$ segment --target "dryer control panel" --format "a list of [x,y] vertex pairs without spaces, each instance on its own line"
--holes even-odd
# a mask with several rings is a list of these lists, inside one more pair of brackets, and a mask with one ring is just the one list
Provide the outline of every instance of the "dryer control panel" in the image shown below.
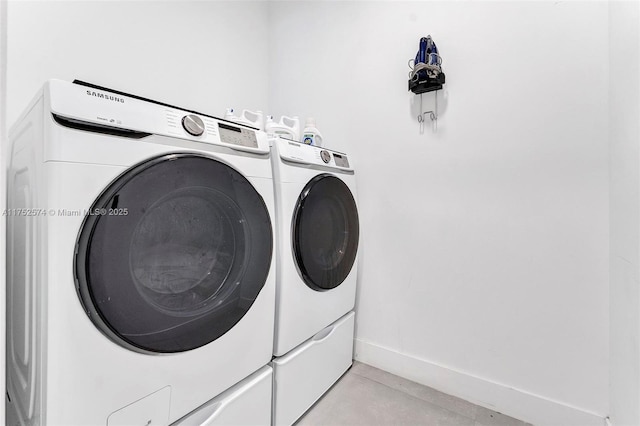
[[353,171],[346,154],[324,148],[304,144],[281,138],[278,138],[273,142],[278,144],[278,150],[281,159],[295,163],[310,165],[316,165],[349,171]]

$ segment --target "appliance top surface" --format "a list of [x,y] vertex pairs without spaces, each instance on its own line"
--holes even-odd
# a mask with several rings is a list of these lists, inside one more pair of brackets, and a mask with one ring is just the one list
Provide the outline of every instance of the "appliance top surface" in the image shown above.
[[69,82],[58,80],[50,80],[45,86],[45,93],[48,93],[49,105],[52,114],[65,121],[106,129],[122,130],[173,137],[224,146],[242,151],[264,154],[269,153],[269,146],[266,134],[253,128],[214,117],[146,99],[82,82]]

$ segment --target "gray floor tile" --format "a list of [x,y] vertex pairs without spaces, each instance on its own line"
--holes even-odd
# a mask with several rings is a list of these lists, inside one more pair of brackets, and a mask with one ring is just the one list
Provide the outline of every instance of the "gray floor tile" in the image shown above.
[[334,425],[349,426],[363,425],[372,426],[402,425],[413,426],[419,425],[448,426],[474,426],[474,420],[392,388],[349,371],[306,415],[302,417],[297,424],[301,426],[330,426]]
[[478,406],[465,400],[443,393],[431,388],[424,386],[371,366],[359,362],[355,362],[351,370],[357,374],[388,386],[395,389],[406,393],[415,397],[434,404],[467,417],[475,419]]
[[355,362],[353,367],[295,424],[301,426],[355,426],[359,425],[376,426],[418,426],[422,425],[441,426],[525,426],[527,423],[443,393],[365,364]]

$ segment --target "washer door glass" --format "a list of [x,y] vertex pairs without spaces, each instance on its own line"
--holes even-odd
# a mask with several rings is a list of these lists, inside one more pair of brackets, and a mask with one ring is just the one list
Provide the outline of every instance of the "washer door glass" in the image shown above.
[[272,247],[272,228],[268,211],[262,198],[248,180],[232,168],[211,158],[190,154],[172,154],[153,159],[130,169],[114,181],[95,202],[84,222],[78,238],[75,271],[78,294],[89,317],[102,332],[116,342],[132,350],[165,353],[186,351],[212,342],[232,328],[248,311],[264,285],[271,265]]
[[331,175],[324,174],[315,177],[304,188],[299,198],[293,217],[293,249],[298,268],[305,283],[311,288],[320,291],[327,290],[337,287],[346,279],[354,264],[358,247],[359,233],[358,213],[353,195],[343,181]]

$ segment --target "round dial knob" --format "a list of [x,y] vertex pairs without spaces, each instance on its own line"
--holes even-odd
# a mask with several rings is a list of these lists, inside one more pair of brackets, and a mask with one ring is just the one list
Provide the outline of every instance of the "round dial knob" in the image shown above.
[[198,116],[191,114],[182,117],[182,124],[184,129],[190,134],[194,136],[199,136],[203,134],[205,127],[204,123]]
[[322,150],[320,153],[320,155],[322,159],[325,163],[329,163],[331,158],[331,154],[327,151],[326,150]]

